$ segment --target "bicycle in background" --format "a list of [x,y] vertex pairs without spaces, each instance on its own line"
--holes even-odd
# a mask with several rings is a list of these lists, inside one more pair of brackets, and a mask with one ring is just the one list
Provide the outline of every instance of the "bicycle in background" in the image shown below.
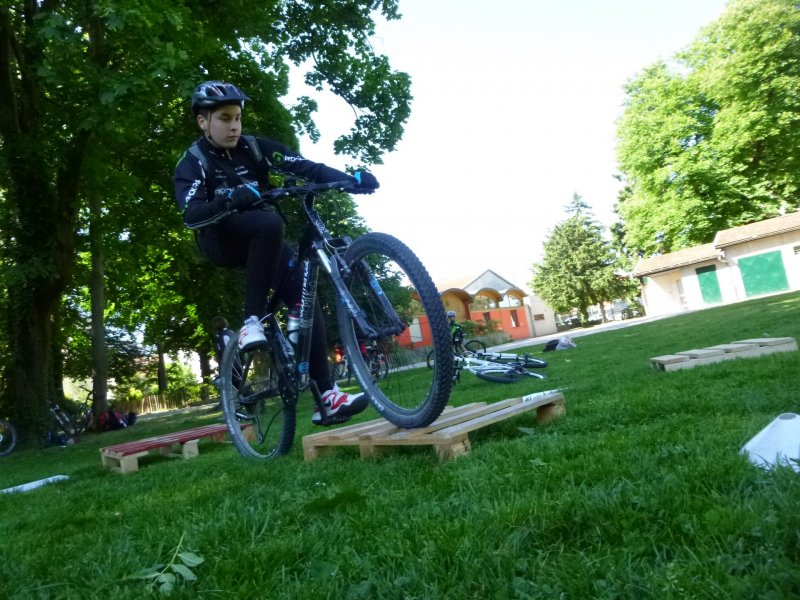
[[14,449],[17,443],[17,432],[13,425],[8,421],[0,418],[0,456],[5,456],[11,453]]
[[[384,379],[389,375],[389,360],[386,354],[378,350],[375,344],[366,345],[363,341],[360,344],[360,351],[369,368],[373,381]],[[350,361],[341,344],[336,343],[334,350],[334,362],[331,368],[332,381],[345,381],[345,385],[349,385],[353,377],[353,372],[350,366]]]
[[[485,343],[476,339],[465,342],[461,338],[453,340],[453,350],[455,358],[474,355],[479,352],[485,353],[487,350]],[[432,350],[427,356],[426,360],[428,368],[434,368],[435,356]]]
[[496,383],[513,383],[530,378],[545,379],[544,375],[527,370],[530,369],[539,369],[547,367],[547,361],[534,358],[528,353],[523,354],[487,352],[467,352],[455,360],[456,373],[454,377],[454,382],[460,381],[460,372],[465,369],[483,380]]
[[[547,362],[543,360],[534,358],[528,353],[521,355],[510,353],[492,353],[488,352],[484,343],[479,340],[471,340],[465,343],[459,339],[453,341],[455,371],[453,377],[454,384],[460,381],[461,370],[466,370],[474,374],[480,379],[496,383],[513,383],[526,378],[535,378],[544,379],[543,375],[527,370],[532,368],[538,369],[547,367]],[[435,361],[433,355],[429,354],[427,364],[429,368],[433,368]]]
[[78,408],[77,413],[71,414],[57,404],[54,403],[50,405],[49,410],[51,417],[51,427],[50,435],[51,441],[62,444],[84,433],[90,427],[92,420],[92,403],[93,395],[92,390],[84,387],[80,388],[86,392],[86,396]]

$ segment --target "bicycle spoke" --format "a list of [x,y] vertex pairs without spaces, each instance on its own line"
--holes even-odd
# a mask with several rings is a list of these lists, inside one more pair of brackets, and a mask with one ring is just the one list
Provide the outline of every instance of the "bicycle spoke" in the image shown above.
[[266,348],[244,353],[239,352],[237,339],[233,339],[225,350],[220,368],[222,404],[231,437],[238,451],[245,457],[264,459],[286,454],[292,446],[295,428],[295,407],[293,403],[286,403],[279,395],[279,379],[271,348]]

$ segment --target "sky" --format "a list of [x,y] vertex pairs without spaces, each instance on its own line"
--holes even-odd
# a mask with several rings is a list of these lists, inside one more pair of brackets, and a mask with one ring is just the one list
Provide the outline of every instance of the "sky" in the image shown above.
[[[382,185],[374,195],[356,197],[360,213],[372,230],[392,234],[406,243],[424,263],[436,283],[477,276],[489,268],[519,287],[528,287],[532,264],[541,259],[544,242],[554,227],[567,218],[565,208],[577,192],[591,208],[596,219],[606,228],[616,221],[613,210],[620,187],[615,150],[616,123],[623,113],[624,84],[659,59],[667,60],[692,43],[703,28],[724,13],[725,0],[427,0],[399,0],[402,20],[387,22],[380,17],[373,45],[376,51],[389,57],[392,68],[411,75],[412,111],[399,145],[371,169]],[[315,119],[323,137],[317,144],[301,137],[301,150],[306,157],[341,169],[352,161],[332,153],[333,139],[348,131],[355,113],[342,100],[294,85],[286,102],[306,93],[320,102]]]

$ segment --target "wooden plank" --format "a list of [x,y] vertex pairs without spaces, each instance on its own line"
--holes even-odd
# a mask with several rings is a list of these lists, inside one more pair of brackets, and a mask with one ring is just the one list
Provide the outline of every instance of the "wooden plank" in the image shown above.
[[724,351],[717,349],[711,349],[708,348],[704,349],[694,349],[685,351],[681,351],[676,353],[678,355],[683,355],[687,356],[691,359],[707,358],[724,354]]
[[[790,337],[781,337],[779,338],[757,338],[736,341],[729,344],[721,344],[702,349],[698,349],[679,352],[674,355],[668,355],[651,358],[651,363],[655,368],[666,371],[671,371],[690,368],[697,366],[742,358],[748,358],[762,356],[779,352],[796,351],[798,347],[795,339]],[[689,360],[671,360],[675,356],[684,356]]]
[[[164,456],[178,457],[186,459],[193,458],[199,455],[199,440],[206,437],[214,441],[223,441],[228,426],[224,424],[212,424],[178,432],[123,443],[100,449],[102,466],[124,474],[138,470],[138,459],[149,454],[152,450],[159,450]],[[181,453],[172,453],[172,446],[181,445]],[[250,428],[250,424],[243,423],[239,426],[247,432]]]
[[[488,405],[482,402],[478,403],[473,403],[459,407],[448,414],[441,417],[432,424],[424,428],[406,429],[397,428],[396,432],[386,436],[384,439],[388,438],[392,440],[409,440],[427,435],[435,432],[444,427],[457,424],[480,416],[498,409],[494,408],[499,404],[506,405],[510,400],[505,400],[494,404]],[[518,399],[511,399],[512,402]]]
[[664,355],[656,357],[650,359],[654,366],[660,366],[689,361],[691,359],[685,355],[672,354],[670,355]]
[[452,458],[468,453],[471,447],[468,434],[472,431],[531,410],[537,410],[537,421],[544,422],[564,413],[564,397],[559,389],[489,404],[478,402],[450,409],[428,427],[407,430],[398,428],[380,419],[361,424],[341,428],[335,433],[321,433],[304,436],[303,441],[304,457],[306,461],[314,460],[323,452],[335,446],[359,446],[361,456],[365,458],[378,456],[388,446],[432,445],[440,458]]
[[796,343],[795,339],[791,337],[778,337],[776,338],[756,338],[744,340],[737,341],[732,343],[741,343],[756,344],[760,346],[773,346],[785,344]]
[[758,348],[758,344],[746,343],[731,343],[727,344],[722,344],[714,346],[709,347],[709,349],[717,349],[721,350],[726,353],[737,353]]
[[501,407],[497,410],[463,423],[436,431],[434,435],[441,438],[450,437],[475,430],[499,421],[505,420],[523,412],[536,408],[545,404],[552,404],[556,402],[563,404],[563,395],[558,394],[555,396],[546,396],[530,402],[525,402],[520,398],[517,403]]

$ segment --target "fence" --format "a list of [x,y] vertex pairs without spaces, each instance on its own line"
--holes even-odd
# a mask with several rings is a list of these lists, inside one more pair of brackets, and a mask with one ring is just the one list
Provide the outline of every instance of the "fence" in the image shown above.
[[146,395],[139,399],[131,399],[123,401],[116,400],[114,403],[118,410],[124,412],[134,412],[140,415],[185,407],[191,404],[198,402],[199,398],[193,396],[185,390],[178,391],[161,394]]

